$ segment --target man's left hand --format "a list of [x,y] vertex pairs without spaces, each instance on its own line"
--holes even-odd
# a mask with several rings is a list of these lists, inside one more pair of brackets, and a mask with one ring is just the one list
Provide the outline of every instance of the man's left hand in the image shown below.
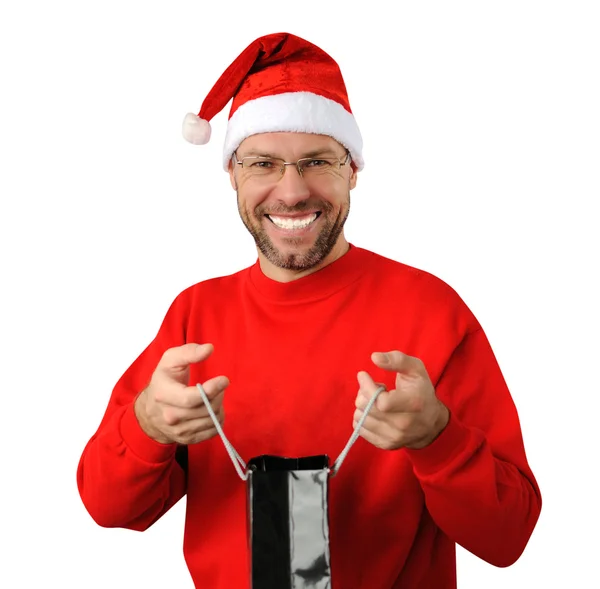
[[[436,396],[433,385],[421,360],[398,351],[393,351],[385,353],[375,352],[371,357],[374,364],[382,369],[396,372],[395,389],[388,391],[382,391],[371,409],[360,431],[360,435],[369,442],[382,449],[392,450],[404,447],[415,449],[423,448],[435,440],[447,425],[449,418],[449,410]],[[362,371],[357,374],[359,385],[353,427],[357,425],[368,402],[379,386],[366,371]]]

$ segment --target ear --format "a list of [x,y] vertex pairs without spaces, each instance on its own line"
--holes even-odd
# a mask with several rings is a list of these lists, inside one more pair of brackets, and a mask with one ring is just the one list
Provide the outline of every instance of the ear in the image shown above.
[[352,162],[351,161],[350,169],[351,171],[349,181],[349,189],[351,190],[355,188],[357,182],[358,172],[356,167],[354,163]]

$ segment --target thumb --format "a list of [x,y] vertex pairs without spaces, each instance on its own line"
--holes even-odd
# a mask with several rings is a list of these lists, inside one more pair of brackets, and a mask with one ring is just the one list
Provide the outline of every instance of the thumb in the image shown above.
[[209,343],[203,344],[189,343],[177,347],[171,348],[165,351],[159,363],[158,368],[171,373],[179,373],[187,369],[190,364],[199,362],[208,358],[214,350],[214,346]]
[[371,357],[372,360],[375,365],[388,371],[392,371],[400,373],[407,373],[416,370],[416,359],[408,355],[397,350],[386,352],[374,352]]

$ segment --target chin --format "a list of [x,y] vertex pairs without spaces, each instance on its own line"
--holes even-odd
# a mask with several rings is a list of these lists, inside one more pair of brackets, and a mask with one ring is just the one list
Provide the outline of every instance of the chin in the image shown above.
[[262,243],[258,246],[269,262],[278,267],[284,269],[299,271],[307,270],[316,267],[324,261],[333,249],[333,245],[329,245],[326,239],[318,239],[310,243],[300,243],[296,245],[292,243],[285,247],[277,247],[271,242],[267,243]]

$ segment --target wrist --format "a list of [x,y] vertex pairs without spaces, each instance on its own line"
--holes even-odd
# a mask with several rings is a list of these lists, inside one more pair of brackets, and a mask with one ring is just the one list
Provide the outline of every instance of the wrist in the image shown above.
[[436,420],[433,431],[435,432],[432,438],[429,443],[433,442],[433,441],[439,437],[444,430],[448,424],[450,416],[449,410],[440,400],[439,403],[440,409]]
[[442,433],[448,424],[450,415],[449,409],[440,401],[438,401],[438,410],[435,418],[434,418],[432,427],[429,433],[420,440],[413,444],[405,446],[410,449],[421,449],[433,443]]
[[148,437],[157,442],[163,444],[167,444],[171,443],[171,440],[167,439],[158,429],[153,426],[149,418],[147,410],[147,394],[145,389],[136,399],[134,403],[134,413],[139,425],[142,430]]

